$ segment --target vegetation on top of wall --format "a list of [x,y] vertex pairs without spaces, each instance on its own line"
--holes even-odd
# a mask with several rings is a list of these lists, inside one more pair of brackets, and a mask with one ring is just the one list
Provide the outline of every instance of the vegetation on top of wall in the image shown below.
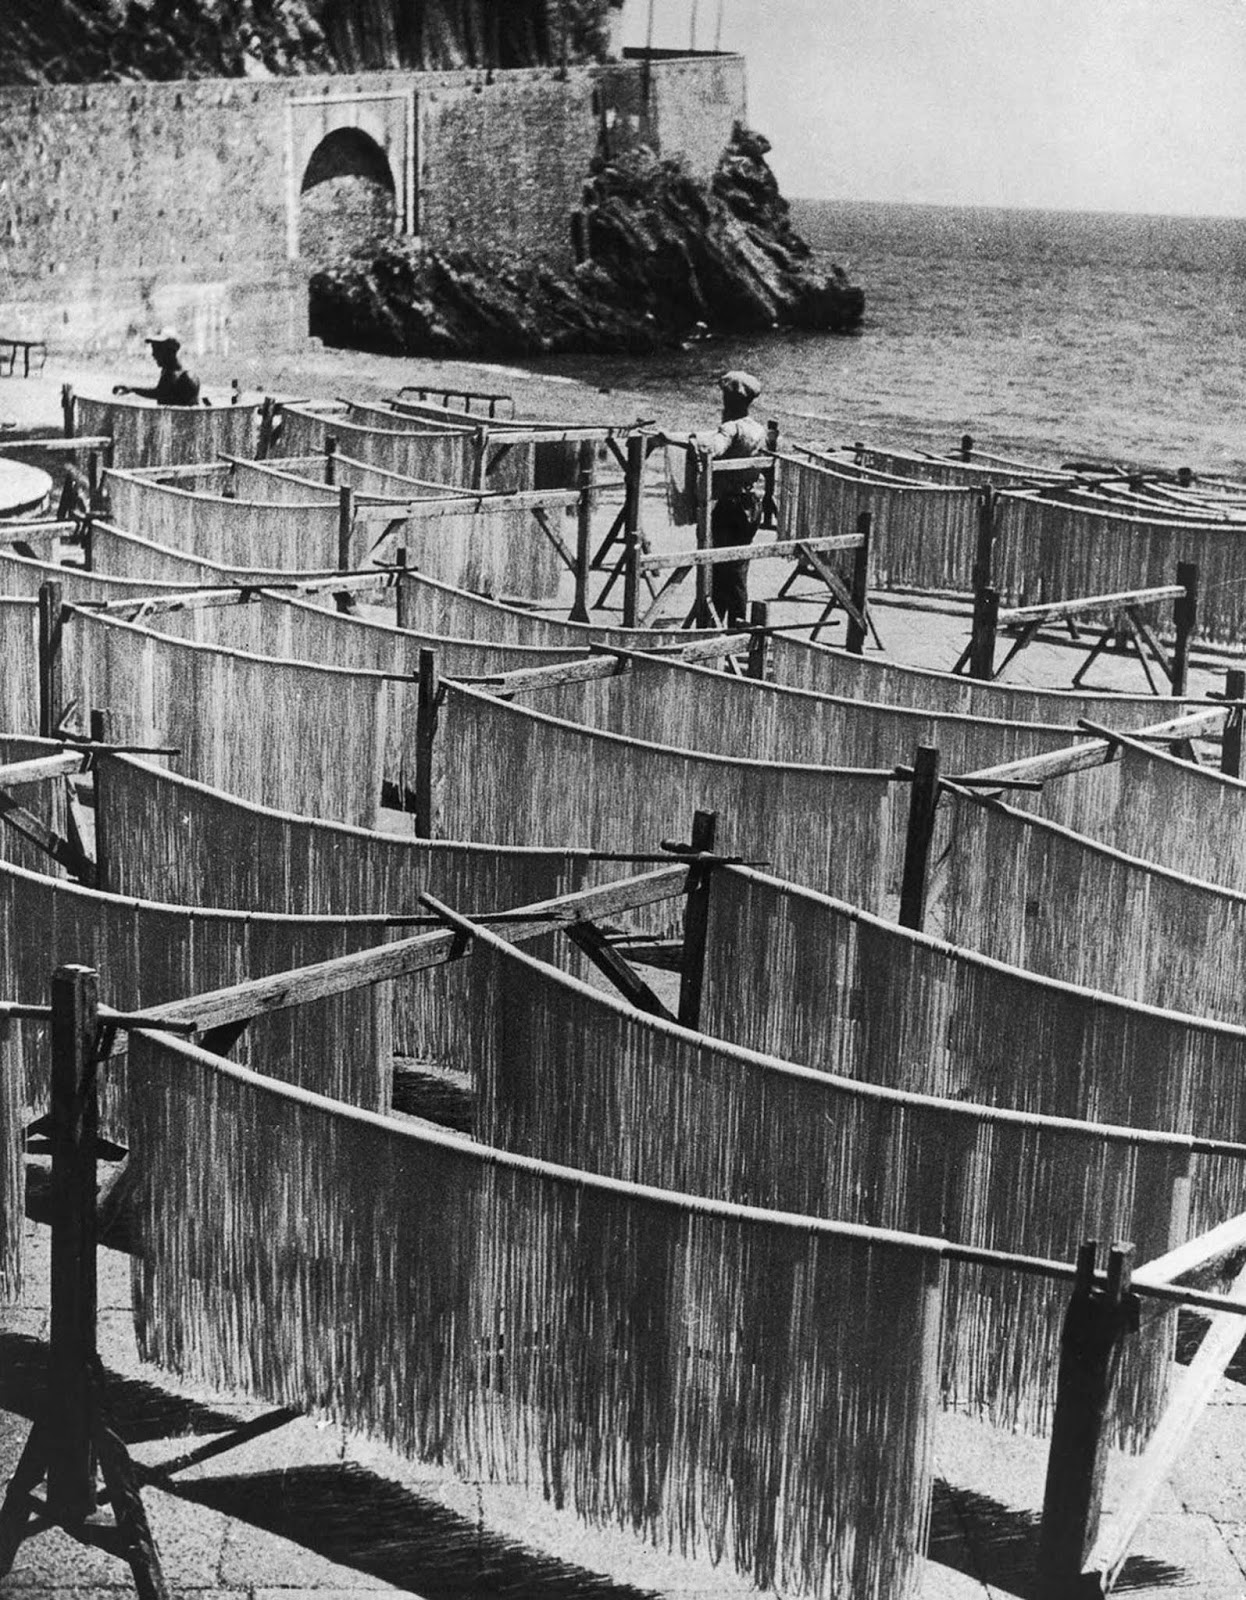
[[837,267],[820,268],[797,232],[765,158],[770,146],[763,137],[739,126],[709,186],[692,179],[675,161],[658,161],[647,149],[599,164],[586,188],[581,223],[585,259],[569,271],[528,259],[426,250],[413,240],[391,240],[370,259],[350,261],[315,274],[311,284],[311,331],[330,344],[398,353],[490,356],[574,352],[646,352],[680,342],[699,332],[754,331],[784,325],[848,332],[862,320],[865,297]]
[[395,69],[511,68],[603,59],[609,42],[609,12],[623,0],[0,0],[0,84],[23,84],[257,76]]

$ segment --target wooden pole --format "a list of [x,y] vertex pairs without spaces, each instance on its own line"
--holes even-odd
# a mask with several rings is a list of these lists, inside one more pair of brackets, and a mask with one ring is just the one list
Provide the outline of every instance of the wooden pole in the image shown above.
[[338,451],[338,441],[336,437],[328,436],[325,441],[324,483],[331,486],[336,484],[336,458]]
[[979,497],[977,534],[972,579],[974,591],[993,584],[993,551],[997,506],[997,498],[992,486],[988,484],[983,487]]
[[[678,1010],[678,1022],[686,1027],[699,1030],[708,926],[710,886],[713,869],[705,864],[690,868],[686,896]],[[698,810],[694,814],[690,841],[693,852],[710,853],[715,847],[718,813]]]
[[61,404],[63,423],[63,433],[66,438],[73,438],[75,434],[75,399],[73,387],[67,383],[61,385]]
[[[769,637],[766,632],[758,631],[750,635],[748,651],[747,676],[763,682],[767,675]],[[767,603],[754,601],[750,604],[749,622],[751,628],[763,630],[769,627],[769,607]]]
[[938,803],[940,764],[940,753],[935,747],[919,746],[916,751],[910,791],[909,810],[899,916],[899,925],[920,931],[924,925],[928,864]]
[[[99,753],[94,758],[91,765],[94,807],[94,838],[95,888],[102,891],[109,890],[108,858],[108,835],[103,796],[108,781],[106,755]],[[109,710],[91,709],[89,727],[91,742],[98,744],[112,743],[112,719]]]
[[[1236,778],[1242,778],[1243,721],[1244,709],[1239,705],[1230,709],[1224,726],[1221,751],[1221,770],[1225,775]],[[1246,699],[1246,673],[1240,669],[1231,669],[1226,672],[1225,695],[1229,701],[1241,701]]]
[[39,667],[38,690],[39,737],[49,738],[55,735],[63,701],[63,666],[61,653],[63,632],[63,587],[59,582],[47,581],[40,585],[38,601],[38,663]]
[[[698,446],[691,446],[695,453],[696,513],[696,543],[698,549],[709,549],[712,544],[712,459],[708,450]],[[697,627],[711,627],[711,572],[708,566],[698,565],[695,572],[695,593],[694,622]]]
[[596,452],[593,442],[585,440],[580,443],[578,453],[577,537],[575,567],[575,592],[569,620],[585,623],[589,621],[588,594],[591,562],[592,516]]
[[643,532],[642,527],[644,482],[647,458],[647,441],[644,434],[629,434],[626,447],[624,525],[624,580],[623,623],[624,627],[636,627],[638,620],[640,573],[639,565],[643,552]]
[[486,427],[480,425],[474,432],[472,446],[472,487],[482,491],[486,486],[488,445],[489,435]]
[[91,1421],[94,1408],[91,1381],[96,1361],[96,1148],[98,1117],[94,1056],[97,1032],[98,980],[91,968],[64,965],[53,974],[51,988],[52,1249],[50,1287],[51,1309],[48,1377],[50,1445],[47,1492],[49,1513],[57,1522],[83,1522],[96,1509],[95,1468]]
[[400,629],[410,629],[411,591],[407,550],[405,546],[397,549],[395,559],[397,568],[396,597],[396,626]]
[[[139,1600],[169,1600],[169,1593],[141,1500],[135,1467],[106,1415],[97,1347],[97,1236],[98,1065],[109,1049],[112,1030],[99,1026],[97,974],[89,968],[69,964],[56,969],[51,982],[51,1251],[49,1348],[45,1397],[0,1508],[0,1578],[10,1571],[22,1539],[50,1523],[64,1527],[82,1542],[85,1524],[97,1511],[96,1469],[98,1460],[115,1525],[115,1538],[92,1521],[93,1540],[123,1557],[130,1566]],[[46,1501],[41,1508],[32,1493],[46,1477]]]
[[649,0],[647,16],[645,53],[642,74],[642,100],[647,114],[651,100],[652,61],[654,26],[655,0]]
[[430,649],[421,649],[418,658],[417,689],[417,725],[414,786],[415,810],[415,832],[420,837],[431,838],[434,822],[433,759],[440,698],[440,686],[436,652]]
[[1171,689],[1174,695],[1184,695],[1187,691],[1190,648],[1197,620],[1199,569],[1196,563],[1180,562],[1177,567],[1177,583],[1184,588],[1185,594],[1173,602],[1173,618],[1175,637],[1170,670]]
[[1079,1250],[1077,1279],[1066,1315],[1062,1338],[1038,1552],[1038,1600],[1059,1600],[1102,1592],[1095,1575],[1082,1575],[1097,1536],[1107,1455],[1109,1406],[1126,1334],[1138,1327],[1138,1298],[1130,1292],[1133,1246],[1117,1244],[1110,1250],[1106,1286],[1096,1285],[1093,1275],[1097,1245],[1091,1240]]
[[352,485],[340,485],[339,490],[338,554],[338,571],[348,571],[351,567],[352,548],[355,517],[355,502],[356,492]]
[[986,586],[975,591],[969,658],[969,672],[972,677],[991,682],[995,672],[995,654],[998,637],[1000,599],[999,590]]
[[[989,680],[994,674],[994,656],[998,624],[999,596],[993,585],[993,553],[997,507],[997,497],[991,485],[986,484],[979,495],[978,524],[972,578],[974,605],[969,652],[969,671],[971,676]],[[972,450],[972,439],[967,434],[962,440],[962,456]]]
[[766,449],[772,458],[764,472],[763,491],[763,526],[778,528],[778,512],[776,494],[777,465],[776,460],[779,444],[779,425],[776,419],[770,419],[767,424],[766,435]]
[[[854,552],[851,597],[854,605],[864,620],[868,604],[872,529],[872,514],[867,510],[859,513],[857,519],[857,531],[864,543]],[[867,631],[864,625],[850,616],[847,623],[846,650],[859,655],[864,653]]]
[[261,403],[257,444],[257,459],[265,459],[270,455],[274,432],[275,401],[272,397],[265,395]]

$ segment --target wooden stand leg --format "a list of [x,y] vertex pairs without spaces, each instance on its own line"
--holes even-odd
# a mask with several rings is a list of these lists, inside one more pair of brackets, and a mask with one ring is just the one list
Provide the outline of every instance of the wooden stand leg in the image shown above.
[[995,677],[995,655],[999,623],[1000,596],[998,590],[988,585],[976,590],[969,655],[969,674],[976,679],[989,682]]
[[924,924],[928,862],[939,796],[940,755],[938,749],[921,745],[916,751],[910,793],[910,803],[899,913],[899,925],[920,931]]
[[[698,550],[706,550],[712,546],[712,461],[708,451],[698,447],[695,452],[697,507],[696,542]],[[698,564],[695,569],[694,578],[696,596],[692,615],[693,625],[699,628],[712,627],[711,588],[711,568]]]
[[436,733],[441,694],[436,652],[421,648],[418,660],[417,695],[417,719],[414,786],[415,833],[418,837],[431,838],[434,824],[434,775],[433,768]]
[[[862,510],[857,519],[857,531],[864,541],[854,554],[851,596],[854,607],[863,620],[868,616],[868,604],[872,519],[872,512]],[[866,638],[866,629],[849,613],[845,644],[847,650],[858,655],[864,653]]]
[[1133,1245],[1116,1245],[1110,1252],[1106,1286],[1096,1285],[1093,1277],[1097,1245],[1091,1240],[1079,1252],[1077,1282],[1069,1303],[1062,1335],[1055,1414],[1053,1420],[1038,1553],[1038,1600],[1067,1600],[1071,1597],[1101,1593],[1097,1575],[1082,1573],[1097,1537],[1108,1442],[1109,1407],[1126,1334],[1138,1327],[1138,1298],[1129,1292]]
[[1177,565],[1177,583],[1184,587],[1186,593],[1174,602],[1173,615],[1175,637],[1170,670],[1171,692],[1174,696],[1184,695],[1187,691],[1190,648],[1196,625],[1199,571],[1198,564],[1183,562]]
[[769,628],[769,607],[767,603],[754,601],[750,606],[750,627],[756,630],[749,638],[747,676],[763,682],[767,675],[769,636],[765,630]]
[[51,1311],[46,1395],[0,1509],[0,1577],[10,1571],[34,1512],[33,1491],[46,1478],[46,1505],[43,1518],[76,1534],[97,1508],[97,1460],[114,1515],[119,1552],[130,1565],[140,1600],[170,1600],[139,1493],[137,1473],[124,1445],[105,1417],[97,1347],[96,1281],[98,1092],[96,1074],[115,1030],[99,1026],[97,975],[89,967],[63,966],[52,977],[51,1053],[52,1221]]
[[56,735],[63,704],[62,640],[63,636],[63,587],[59,582],[47,581],[40,585],[38,597],[38,717],[40,738],[50,738]]
[[44,1423],[35,1422],[0,1507],[0,1579],[9,1573],[35,1510],[31,1495],[46,1475],[48,1467],[48,1442]]
[[[690,870],[686,903],[678,1012],[678,1021],[685,1027],[699,1030],[709,912],[709,899],[712,870],[705,866],[695,866]],[[695,852],[706,853],[714,849],[718,814],[698,810],[694,815],[690,845]]]
[[124,1557],[130,1566],[139,1600],[169,1600],[169,1592],[139,1492],[138,1476],[133,1463],[121,1439],[109,1425],[97,1403],[94,1438],[102,1475],[115,1520]]
[[412,596],[408,565],[408,553],[405,546],[397,549],[395,553],[395,562],[397,570],[395,595],[396,599],[395,625],[400,629],[410,630],[411,602]]
[[575,590],[573,604],[569,615],[571,621],[587,623],[590,619],[588,608],[589,567],[591,562],[592,514],[595,459],[594,447],[591,442],[585,441],[579,445],[578,468],[577,539],[575,562]]
[[[1241,706],[1235,706],[1230,709],[1224,728],[1221,752],[1221,772],[1236,779],[1242,777],[1243,729],[1243,710]],[[1230,669],[1226,674],[1225,697],[1232,702],[1246,699],[1246,673],[1239,669]]]

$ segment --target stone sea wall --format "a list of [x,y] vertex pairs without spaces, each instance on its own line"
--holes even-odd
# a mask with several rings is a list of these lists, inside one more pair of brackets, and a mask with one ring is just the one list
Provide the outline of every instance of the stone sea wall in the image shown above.
[[176,322],[191,353],[224,352],[264,337],[289,342],[307,332],[307,281],[315,264],[303,251],[304,182],[313,158],[328,137],[353,140],[388,175],[395,235],[439,252],[508,253],[566,270],[577,252],[573,227],[597,151],[620,157],[646,144],[707,180],[746,107],[743,58],[706,55],[581,66],[488,72],[384,72],[292,77],[49,85],[0,89],[0,304],[6,324],[66,349],[132,349],[152,323]]

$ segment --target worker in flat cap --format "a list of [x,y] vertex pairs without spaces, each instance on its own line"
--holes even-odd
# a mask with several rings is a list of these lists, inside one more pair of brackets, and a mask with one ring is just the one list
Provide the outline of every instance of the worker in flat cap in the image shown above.
[[146,337],[146,341],[159,368],[159,378],[154,387],[114,386],[113,395],[130,394],[151,399],[160,405],[177,406],[197,406],[200,401],[200,381],[183,367],[180,360],[181,340],[172,329],[165,327]]
[[[748,372],[733,370],[721,376],[722,417],[715,434],[694,436],[694,442],[719,459],[739,459],[763,455],[767,446],[766,430],[748,412],[760,393],[760,382]],[[751,544],[764,517],[763,475],[759,472],[723,474],[716,486],[711,516],[711,544],[715,547]],[[711,602],[720,622],[727,627],[745,623],[747,619],[747,562],[716,563],[711,569]]]

